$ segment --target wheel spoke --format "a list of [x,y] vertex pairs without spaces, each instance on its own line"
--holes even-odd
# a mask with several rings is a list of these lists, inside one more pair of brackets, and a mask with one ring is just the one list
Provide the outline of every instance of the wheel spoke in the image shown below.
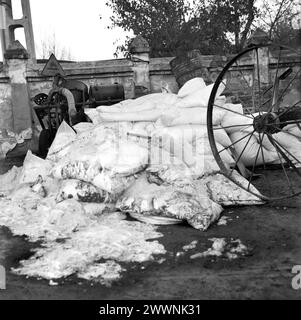
[[[261,151],[261,155],[263,160],[263,167],[265,171],[266,169],[266,165],[264,153],[263,146],[263,141],[265,134],[264,132],[262,135],[262,137],[260,133],[259,132],[259,138]],[[271,197],[271,190],[272,190],[271,186],[270,181],[267,177],[266,175],[263,175],[264,180],[268,185],[269,194]]]
[[[268,135],[270,138],[271,139],[281,148],[289,155],[297,162],[300,164],[301,164],[300,160],[298,159],[293,155],[292,155],[290,151],[289,151],[284,147],[276,140],[274,139],[272,135],[268,134]],[[289,163],[287,163],[293,165],[293,164],[289,158],[285,155],[283,156],[289,160]],[[282,151],[281,153],[283,153]]]
[[251,176],[249,180],[248,187],[248,191],[250,191],[250,187],[252,179],[254,175],[254,173],[257,163],[260,151],[260,147],[258,147],[258,149],[254,164],[253,165]]
[[301,104],[301,100],[300,100],[294,104],[293,105],[289,107],[281,113],[279,113],[281,114],[277,116],[277,120],[278,119],[282,116],[286,114],[292,109],[298,105],[300,102]]
[[[267,99],[265,102],[263,102],[262,106],[264,106],[272,100],[272,98]],[[267,113],[269,113],[268,111]]]
[[215,104],[213,104],[215,107],[231,112],[235,114],[238,114],[239,115],[253,120],[254,119],[250,116],[248,116],[244,114],[242,114],[236,111],[229,109],[226,108]]
[[272,107],[272,111],[275,106],[275,103],[277,103],[276,108],[277,109],[279,101],[278,100],[276,94],[276,92],[278,96],[279,84],[278,74],[279,72],[279,65],[282,52],[282,47],[280,47],[279,56],[278,54],[277,68],[274,80],[273,89],[273,93],[272,98],[273,96]]
[[276,123],[266,124],[266,126],[272,126],[276,128],[277,128],[278,125],[283,125],[287,126],[288,125],[299,124],[301,123],[301,119],[297,120],[291,120],[290,122],[290,120],[282,122]]
[[295,193],[294,190],[293,186],[289,178],[286,170],[282,160],[282,157],[281,157],[277,147],[275,147],[275,148],[277,152],[278,157],[281,163],[281,166],[283,170],[286,177],[287,183],[288,183],[288,187],[292,192],[292,196]]
[[213,126],[213,130],[220,130],[224,129],[224,130],[232,128],[245,127],[245,129],[250,127],[253,125],[249,125],[244,124],[240,125],[236,125],[223,127],[216,127],[214,128]]
[[[284,147],[277,141],[271,136],[273,135],[268,134],[269,138],[271,142],[271,144],[273,140],[282,156],[286,161],[289,166],[301,177],[301,174],[298,169],[285,153],[282,151],[284,150],[287,153],[294,159],[298,162],[300,163],[300,161],[295,157]],[[282,147],[283,150],[282,150],[281,150]]]
[[227,150],[232,147],[239,142],[243,140],[251,135],[253,135],[255,131],[255,129],[253,132],[249,133],[245,136],[236,141],[229,146],[228,146],[217,153],[219,153],[219,154],[226,150]]
[[261,116],[261,106],[262,108],[261,101],[261,81],[259,65],[259,57],[258,48],[256,48],[256,55],[257,67],[256,65],[257,69],[258,84],[259,96],[259,113]]
[[251,134],[244,148],[241,153],[237,159],[233,168],[232,169],[230,174],[232,175],[233,172],[235,168],[241,159],[241,158],[247,147],[252,137],[252,136]]
[[301,67],[297,73],[296,71],[296,73],[292,79],[291,79],[286,87],[281,94],[279,98],[279,102],[281,100],[283,96],[286,91],[297,77],[301,70]]

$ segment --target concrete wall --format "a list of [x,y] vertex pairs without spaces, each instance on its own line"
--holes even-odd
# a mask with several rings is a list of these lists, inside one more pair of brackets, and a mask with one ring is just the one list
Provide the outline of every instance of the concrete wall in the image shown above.
[[[115,59],[117,60],[112,60],[89,62],[62,63],[62,66],[66,74],[66,78],[81,80],[89,86],[96,85],[111,85],[117,82],[118,83],[124,86],[126,99],[135,98],[135,85],[133,77],[134,73],[135,63],[126,59]],[[151,86],[150,88],[150,92],[161,92],[162,85],[162,81],[167,83],[172,91],[176,93],[178,90],[178,86],[175,78],[172,73],[172,72],[168,62],[174,58],[160,58],[156,59],[151,59],[149,65],[149,77]],[[27,77],[30,93],[32,97],[41,92],[48,93],[52,84],[52,77],[46,78],[40,75],[43,69],[44,65],[35,64],[28,66]]]

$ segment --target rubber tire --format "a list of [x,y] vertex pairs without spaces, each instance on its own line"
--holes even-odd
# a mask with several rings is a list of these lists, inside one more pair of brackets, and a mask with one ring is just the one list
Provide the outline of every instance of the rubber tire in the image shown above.
[[44,159],[47,157],[48,151],[54,139],[54,138],[49,129],[44,129],[46,130],[42,130],[42,131],[39,138],[39,156]]

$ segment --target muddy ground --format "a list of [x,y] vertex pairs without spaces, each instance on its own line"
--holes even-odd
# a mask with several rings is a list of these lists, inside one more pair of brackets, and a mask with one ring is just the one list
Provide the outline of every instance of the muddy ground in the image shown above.
[[[127,272],[123,273],[123,278],[108,288],[101,285],[79,280],[74,277],[67,278],[58,286],[50,286],[48,281],[28,278],[14,275],[9,272],[10,268],[18,266],[20,260],[28,258],[31,254],[30,250],[36,244],[29,244],[24,238],[12,236],[7,228],[0,228],[0,264],[4,265],[7,270],[7,289],[0,291],[0,299],[96,299],[100,300],[111,299],[250,299],[301,299],[301,290],[292,289],[292,268],[296,265],[301,265],[301,196],[295,198],[258,207],[228,208],[223,214],[231,219],[226,226],[215,225],[206,232],[197,231],[186,225],[168,226],[160,227],[159,231],[165,235],[159,240],[165,247],[168,252],[163,263],[151,262],[141,264],[125,265]],[[213,238],[240,239],[249,249],[247,256],[243,256],[236,260],[230,260],[220,257],[209,257],[192,260],[190,256],[196,253],[205,251],[212,245],[208,239]],[[0,174],[4,173],[13,165],[22,166],[22,158],[12,158],[0,164]],[[198,246],[179,257],[175,255],[183,249],[181,248],[194,240],[198,240]],[[277,182],[273,188],[277,194]]]

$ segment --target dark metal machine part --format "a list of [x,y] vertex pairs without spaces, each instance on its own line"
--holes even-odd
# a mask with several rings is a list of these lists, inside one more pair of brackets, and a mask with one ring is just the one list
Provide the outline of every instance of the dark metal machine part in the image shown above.
[[[65,78],[61,75],[55,75],[53,83],[53,87],[49,94],[41,93],[32,98],[36,105],[34,109],[41,126],[42,130],[39,140],[39,153],[42,157],[46,157],[50,146],[55,137],[58,128],[62,121],[66,121],[71,127],[81,122],[92,122],[84,113],[84,108],[95,108],[101,105],[105,105],[109,106],[120,102],[125,99],[124,90],[123,86],[116,83],[111,86],[91,86],[90,88],[83,82],[76,80],[70,80]],[[73,96],[71,100],[66,97],[67,92],[68,94]],[[70,106],[74,104],[74,111]]]

